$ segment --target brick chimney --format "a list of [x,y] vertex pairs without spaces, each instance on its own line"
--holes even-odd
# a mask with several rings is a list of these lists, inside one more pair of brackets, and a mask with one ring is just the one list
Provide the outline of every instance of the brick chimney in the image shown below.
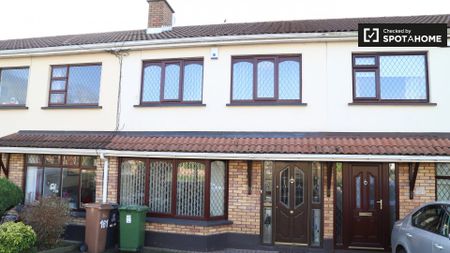
[[148,22],[148,26],[147,33],[160,33],[166,31],[172,30],[173,21],[173,17],[174,11],[167,1],[168,0],[147,0],[149,4]]

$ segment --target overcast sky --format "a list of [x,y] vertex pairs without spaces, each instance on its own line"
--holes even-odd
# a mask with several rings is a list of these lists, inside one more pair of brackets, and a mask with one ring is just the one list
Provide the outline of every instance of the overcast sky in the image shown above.
[[[242,22],[282,20],[376,16],[436,14],[450,14],[450,0],[378,0],[374,1],[360,0],[168,0],[176,12],[176,26],[200,24],[223,23],[225,19],[229,22]],[[70,34],[137,29],[146,29],[148,4],[146,0],[0,0],[0,39],[23,38],[40,36]]]

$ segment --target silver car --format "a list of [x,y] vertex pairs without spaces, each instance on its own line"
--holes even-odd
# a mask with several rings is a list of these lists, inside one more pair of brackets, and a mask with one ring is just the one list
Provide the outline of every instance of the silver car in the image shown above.
[[450,225],[450,202],[432,202],[424,205],[414,210],[403,219],[398,221],[394,224],[391,237],[392,253],[450,253],[450,239],[449,235]]

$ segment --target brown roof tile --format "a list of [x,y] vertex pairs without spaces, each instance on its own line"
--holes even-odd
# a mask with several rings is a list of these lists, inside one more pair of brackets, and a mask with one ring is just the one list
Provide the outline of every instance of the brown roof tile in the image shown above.
[[293,132],[88,132],[54,131],[21,131],[17,133],[0,138],[0,147],[64,148],[77,149],[97,149],[156,152],[236,153],[313,154],[360,154],[383,155],[431,155],[450,156],[450,133],[321,133],[309,132],[305,133]]
[[46,37],[35,38],[6,40],[0,41],[0,51],[39,48],[46,48],[64,46],[71,46],[93,44],[139,41],[151,41],[167,39],[172,39],[225,36],[242,35],[275,34],[304,33],[339,32],[356,31],[359,23],[446,23],[450,28],[450,14],[437,15],[407,16],[336,19],[297,20],[289,21],[262,22],[246,23],[236,23],[190,26],[176,26],[170,31],[163,32],[158,34],[147,34],[145,30],[137,30],[84,34]]

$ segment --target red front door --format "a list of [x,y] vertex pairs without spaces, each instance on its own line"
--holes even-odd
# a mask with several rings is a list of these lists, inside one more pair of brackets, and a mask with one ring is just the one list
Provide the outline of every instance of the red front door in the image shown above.
[[275,243],[286,244],[308,245],[309,231],[309,221],[310,217],[309,212],[309,196],[308,189],[311,167],[309,163],[276,163],[275,174],[275,181],[274,181],[276,193],[275,212],[275,220],[276,224],[275,229]]
[[373,163],[365,164],[347,164],[344,168],[344,244],[349,248],[362,249],[366,248],[381,249],[386,249],[386,239],[389,223],[384,222],[389,213],[386,197],[383,204],[384,189],[389,186],[383,183],[383,164]]

